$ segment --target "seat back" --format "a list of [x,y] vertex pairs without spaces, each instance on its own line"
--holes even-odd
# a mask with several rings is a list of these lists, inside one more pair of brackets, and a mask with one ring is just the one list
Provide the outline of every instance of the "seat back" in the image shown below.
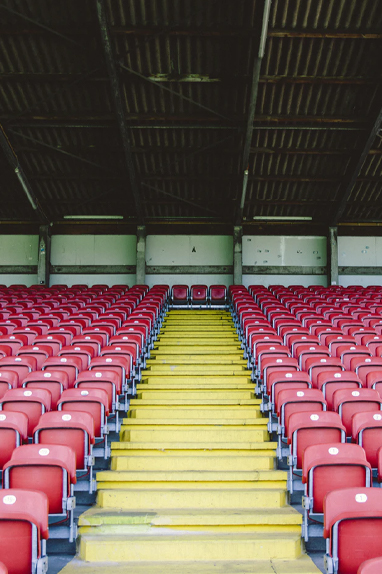
[[1,559],[11,573],[22,574],[32,572],[32,561],[41,558],[41,538],[47,539],[49,535],[48,526],[48,499],[44,493],[30,490],[9,489],[0,493],[0,553]]
[[302,465],[303,455],[306,448],[311,445],[344,442],[346,441],[346,431],[338,414],[330,411],[319,411],[317,412],[300,412],[292,413],[289,418],[288,437],[288,443],[291,444],[291,449],[294,462],[294,466],[298,469],[302,469]]
[[85,411],[92,415],[94,419],[95,431],[96,437],[103,437],[105,433],[107,417],[109,414],[109,400],[106,391],[99,389],[87,389],[83,390],[79,389],[69,389],[63,393],[58,403],[58,411]]
[[171,292],[172,302],[176,304],[187,304],[189,296],[189,289],[187,285],[173,285],[172,288]]
[[357,390],[346,389],[334,391],[333,399],[333,410],[339,413],[347,432],[347,436],[351,436],[352,429],[351,424],[352,417],[356,412],[366,411],[377,412],[382,410],[382,403],[377,390],[361,388]]
[[13,450],[18,447],[26,441],[28,436],[28,418],[24,413],[10,411],[8,412],[0,412],[0,442],[1,446],[0,453],[0,471],[5,464],[11,458]]
[[43,413],[51,410],[51,394],[48,390],[37,388],[39,389],[29,389],[20,388],[8,390],[0,402],[0,411],[10,412],[9,411],[21,412],[27,415],[28,419],[28,437],[32,437],[33,429],[37,424],[40,417]]
[[91,446],[95,441],[95,430],[93,417],[90,413],[79,411],[65,411],[66,412],[52,411],[41,416],[38,424],[35,428],[33,438],[35,444],[51,444],[66,445],[72,448],[76,456],[76,470],[86,470],[88,463],[88,458],[91,452]]
[[312,500],[312,511],[315,513],[322,513],[324,497],[333,490],[340,489],[346,487],[371,487],[371,465],[367,462],[364,450],[358,444],[344,443],[330,443],[328,444],[317,444],[309,446],[305,449],[303,456],[302,483],[306,484],[306,493]]
[[210,301],[212,305],[217,304],[224,304],[226,303],[227,295],[227,289],[225,285],[211,285],[209,290],[210,300]]
[[359,567],[366,560],[380,556],[381,552],[382,522],[382,489],[374,488],[362,488],[356,487],[332,491],[324,498],[324,537],[329,539],[327,560],[338,560],[338,573],[356,574]]
[[76,483],[76,459],[74,451],[68,445],[48,445],[28,444],[15,449],[10,460],[4,467],[3,474],[3,488],[15,488],[19,489],[28,488],[41,491],[47,495],[49,502],[49,514],[61,514],[66,513],[65,499],[71,495],[71,484]]
[[377,454],[379,449],[382,445],[382,413],[376,412],[366,412],[355,413],[352,418],[352,440],[361,446],[365,451],[367,459],[373,468],[378,468],[378,459]]

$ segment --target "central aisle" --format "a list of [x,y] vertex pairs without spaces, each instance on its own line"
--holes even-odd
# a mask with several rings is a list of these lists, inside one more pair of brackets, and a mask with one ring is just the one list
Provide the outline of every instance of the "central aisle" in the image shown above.
[[119,443],[112,443],[112,470],[97,473],[98,505],[84,513],[79,520],[79,556],[63,569],[62,574],[93,573],[191,574],[195,573],[278,574],[316,574],[320,572],[301,548],[301,515],[286,503],[286,472],[275,470],[275,443],[268,441],[267,420],[263,418],[230,314],[224,311],[173,310],[168,313],[157,343],[137,388],[137,398],[131,401],[128,417],[123,421]]

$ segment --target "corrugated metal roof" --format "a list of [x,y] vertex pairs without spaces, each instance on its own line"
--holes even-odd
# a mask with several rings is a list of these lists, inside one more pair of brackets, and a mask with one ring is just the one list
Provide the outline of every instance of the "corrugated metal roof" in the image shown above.
[[[121,80],[121,92],[143,217],[151,221],[167,218],[202,219],[232,223],[242,192],[243,175],[241,171],[253,65],[258,50],[264,0],[104,0],[116,60]],[[329,224],[348,189],[347,184],[361,153],[382,99],[380,58],[382,43],[382,13],[380,0],[272,0],[267,41],[261,69],[249,161],[249,177],[243,216],[247,222],[257,215],[311,216],[315,222]],[[121,214],[131,217],[137,213],[116,113],[95,4],[90,0],[19,0],[3,0],[0,6],[1,21],[0,32],[0,120],[38,199],[51,221],[69,214],[90,215]],[[374,221],[382,218],[382,140],[377,136],[363,164],[340,221]],[[31,219],[35,216],[3,157],[0,164],[5,175],[1,187],[3,218]]]

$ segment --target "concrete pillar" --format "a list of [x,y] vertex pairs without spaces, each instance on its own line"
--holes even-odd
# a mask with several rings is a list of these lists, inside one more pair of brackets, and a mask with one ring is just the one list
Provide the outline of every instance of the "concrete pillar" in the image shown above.
[[338,285],[339,276],[338,271],[338,248],[337,227],[329,227],[328,248],[329,255],[328,260],[328,285]]
[[50,245],[51,241],[50,232],[50,225],[41,225],[39,229],[39,238],[38,269],[37,276],[38,284],[49,286],[49,280],[50,276],[49,272],[50,262]]
[[234,226],[233,239],[233,281],[234,285],[242,285],[242,232],[242,226]]
[[146,226],[137,226],[137,241],[136,264],[136,284],[145,284],[146,266]]

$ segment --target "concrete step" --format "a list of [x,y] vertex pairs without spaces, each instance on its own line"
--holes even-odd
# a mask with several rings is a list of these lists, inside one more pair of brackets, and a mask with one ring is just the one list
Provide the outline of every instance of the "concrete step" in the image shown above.
[[139,408],[161,406],[165,405],[168,409],[182,407],[187,407],[196,406],[201,408],[206,407],[210,408],[210,407],[215,406],[220,409],[226,406],[254,406],[262,404],[260,399],[198,399],[183,398],[181,399],[173,399],[169,403],[169,399],[160,399],[130,399],[130,408],[136,408],[139,404]]
[[232,353],[238,352],[242,356],[243,352],[239,343],[235,342],[235,343],[224,343],[212,345],[208,344],[192,345],[184,343],[176,345],[166,345],[161,343],[155,344],[154,349],[151,353],[151,358],[158,358],[164,355],[181,355],[188,353],[195,355],[220,355],[227,352]]
[[162,384],[166,383],[177,384],[181,386],[188,384],[207,385],[214,385],[218,388],[220,385],[224,385],[232,383],[239,384],[253,384],[251,377],[247,374],[223,376],[219,376],[209,375],[210,376],[193,375],[175,376],[167,377],[162,375],[156,376],[145,372],[142,377],[142,384]]
[[164,452],[162,456],[143,455],[137,456],[127,456],[113,455],[111,462],[111,469],[114,471],[127,471],[131,472],[138,471],[195,471],[199,472],[210,471],[247,471],[258,472],[264,470],[273,470],[275,465],[274,456],[259,456],[254,455],[236,456],[233,454],[228,454],[220,456],[204,456],[170,455]]
[[[190,482],[195,483],[215,483],[219,482],[220,484],[211,484],[211,488],[216,488],[225,487],[222,483],[247,482],[251,485],[257,484],[265,482],[269,483],[273,482],[276,484],[268,487],[273,487],[281,488],[280,482],[286,483],[287,477],[287,473],[283,471],[272,470],[239,471],[235,470],[221,471],[200,470],[194,471],[186,470],[182,471],[172,470],[166,470],[150,471],[144,470],[134,471],[130,470],[126,471],[117,471],[113,469],[109,471],[101,471],[96,474],[97,483],[117,482],[120,483],[144,482],[153,483],[172,483],[179,482],[186,483]],[[107,488],[107,486],[100,486],[100,488]],[[151,485],[156,488],[156,484]]]
[[94,535],[82,535],[80,541],[79,555],[82,560],[93,562],[101,561],[138,563],[143,560],[165,562],[169,562],[181,559],[185,561],[230,560],[251,560],[255,555],[258,560],[279,558],[288,559],[295,559],[301,556],[301,537],[295,533],[217,533],[209,533],[195,534],[176,532],[166,529],[162,533],[151,534],[112,535],[105,537]]
[[[308,556],[304,554],[300,558],[292,560],[279,559],[259,560],[252,559],[247,561],[226,561],[222,560],[212,561],[192,561],[151,562],[143,561],[132,564],[128,562],[121,564],[113,563],[112,570],[113,574],[219,574],[321,574],[319,570]],[[64,567],[60,574],[111,574],[110,563],[95,562],[85,562],[75,558]]]
[[286,500],[286,491],[281,488],[264,488],[251,485],[246,488],[226,488],[219,485],[215,488],[202,488],[199,484],[194,488],[185,487],[181,488],[137,488],[131,487],[102,490],[98,490],[98,506],[105,508],[118,508],[125,510],[133,508],[142,510],[177,509],[199,509],[203,508],[216,509],[236,509],[273,508],[279,508],[285,506]]
[[224,420],[230,421],[241,420],[251,420],[264,417],[260,410],[260,406],[256,404],[255,405],[239,406],[237,405],[220,407],[220,405],[190,405],[186,407],[181,405],[168,407],[157,405],[142,407],[137,406],[130,409],[127,414],[128,420],[139,419],[163,419],[168,420],[168,425],[172,419],[191,419],[195,421],[200,420],[211,422],[213,424],[215,420],[221,420],[224,416]]
[[89,509],[79,517],[79,527],[125,526],[149,525],[155,527],[178,527],[182,526],[189,527],[219,526],[224,527],[248,527],[252,526],[259,527],[277,527],[299,526],[302,522],[302,515],[295,509],[289,506],[276,509],[268,508],[223,510],[219,509],[194,509],[189,511],[183,510],[162,510],[158,512],[151,512],[143,513],[133,509],[121,512],[119,508],[106,510],[97,506]]
[[217,365],[215,364],[227,365],[231,364],[238,365],[247,366],[247,361],[243,359],[243,353],[235,353],[223,352],[214,355],[210,354],[192,354],[188,353],[177,356],[171,354],[164,354],[151,359],[147,359],[146,364],[147,368],[152,368],[153,366],[166,364],[175,365],[185,365],[189,364],[206,365]]
[[240,365],[229,365],[214,364],[209,366],[207,365],[194,364],[190,365],[182,365],[172,364],[170,365],[156,364],[142,371],[142,378],[153,375],[164,374],[168,376],[173,376],[186,375],[190,376],[197,375],[211,375],[215,376],[220,375],[245,375],[250,376],[246,368],[246,364]]
[[192,399],[201,400],[207,399],[214,400],[223,399],[221,400],[244,399],[253,399],[255,396],[253,390],[243,390],[239,389],[225,390],[216,390],[202,389],[194,390],[190,389],[178,390],[166,390],[168,389],[152,390],[147,389],[140,391],[137,394],[138,399],[148,400],[150,399],[173,400],[181,400],[183,399],[188,400]]
[[120,436],[120,441],[137,442],[156,442],[171,443],[171,441],[178,443],[183,442],[223,443],[235,442],[266,441],[269,437],[266,425],[264,425],[259,428],[253,429],[246,429],[246,427],[239,427],[239,429],[230,428],[226,430],[223,426],[217,429],[209,427],[204,428],[190,426],[188,427],[175,427],[144,429],[134,428],[126,426],[122,426]]
[[221,413],[221,418],[213,420],[189,417],[189,418],[179,416],[177,419],[168,419],[170,420],[149,417],[145,418],[125,418],[122,422],[123,431],[132,428],[147,428],[148,426],[152,426],[157,429],[164,430],[166,426],[167,429],[177,430],[177,427],[182,428],[189,426],[198,430],[202,430],[202,428],[210,429],[214,427],[223,427],[228,426],[234,430],[242,430],[244,426],[247,429],[252,427],[257,428],[260,426],[267,427],[267,419],[261,417],[257,418],[237,419],[223,418],[224,412]]

